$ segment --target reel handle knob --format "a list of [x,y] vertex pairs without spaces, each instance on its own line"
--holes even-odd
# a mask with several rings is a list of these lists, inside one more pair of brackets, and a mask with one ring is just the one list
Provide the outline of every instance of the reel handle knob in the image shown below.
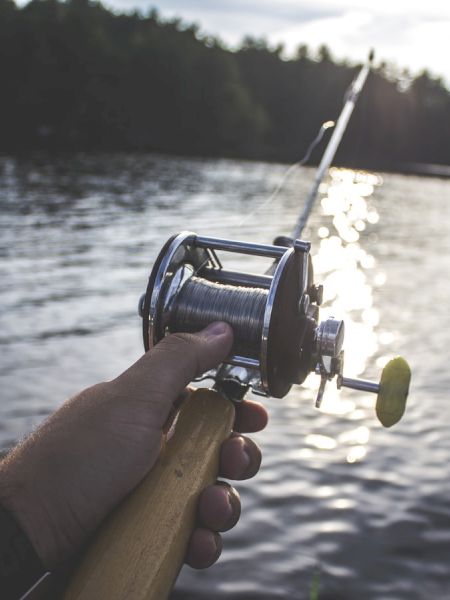
[[384,427],[390,427],[399,421],[403,415],[405,410],[411,377],[411,370],[406,360],[401,357],[396,357],[388,362],[382,371],[376,405],[376,413],[378,418]]
[[403,415],[405,410],[411,377],[411,370],[406,360],[401,357],[396,357],[388,362],[383,369],[379,385],[369,381],[347,378],[340,376],[337,381],[338,387],[346,387],[377,394],[376,411],[377,417],[384,427],[390,427],[399,421]]

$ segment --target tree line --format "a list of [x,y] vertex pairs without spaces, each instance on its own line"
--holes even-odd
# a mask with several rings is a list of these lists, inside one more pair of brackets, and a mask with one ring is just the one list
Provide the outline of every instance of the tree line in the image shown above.
[[[293,162],[302,156],[323,121],[338,118],[344,94],[359,67],[335,61],[325,46],[314,56],[305,45],[300,45],[295,57],[286,60],[281,46],[271,47],[262,39],[246,38],[238,51],[230,51],[217,39],[201,34],[196,25],[187,25],[178,19],[164,21],[154,9],[147,14],[117,14],[90,0],[34,0],[20,8],[11,0],[0,0],[0,71],[2,78],[0,98],[0,152],[59,151],[143,151],[266,159]],[[408,163],[450,163],[450,93],[441,80],[424,71],[415,77],[382,64],[371,73],[337,156],[341,164],[371,168],[391,168]]]

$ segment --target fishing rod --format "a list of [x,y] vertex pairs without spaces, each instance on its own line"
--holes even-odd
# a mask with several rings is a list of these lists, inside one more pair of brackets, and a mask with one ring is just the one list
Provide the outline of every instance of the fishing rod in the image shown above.
[[346,129],[361,92],[365,84],[373,62],[374,56],[374,51],[370,50],[367,61],[363,66],[351,84],[345,95],[343,108],[317,170],[312,188],[307,198],[303,211],[300,216],[292,233],[292,239],[300,238],[315,202],[319,189],[320,185],[332,162]]
[[[108,519],[88,549],[64,596],[65,600],[91,600],[95,598],[113,600],[159,600],[167,598],[182,566],[188,543],[195,524],[197,500],[202,490],[217,480],[220,447],[232,430],[235,416],[234,403],[241,401],[249,390],[260,396],[284,398],[293,385],[300,385],[312,371],[321,377],[315,406],[320,406],[326,383],[336,377],[337,385],[377,394],[376,414],[384,426],[390,427],[403,416],[410,382],[410,370],[405,360],[399,357],[389,362],[384,369],[379,383],[344,377],[344,321],[333,318],[319,320],[323,289],[314,282],[309,242],[296,238],[280,237],[271,245],[200,236],[192,232],[182,232],[171,237],[163,247],[152,269],[146,291],[139,304],[139,311],[142,318],[144,347],[147,351],[170,333],[198,331],[213,321],[226,321],[232,326],[234,335],[232,351],[223,363],[203,376],[213,379],[213,389],[197,389],[181,407],[174,431],[150,473]],[[311,211],[320,182],[334,155],[370,67],[370,56],[353,85],[334,133],[325,152],[304,210],[293,232],[301,231]],[[272,259],[274,266],[263,274],[235,271],[227,268],[221,263],[231,254]]]

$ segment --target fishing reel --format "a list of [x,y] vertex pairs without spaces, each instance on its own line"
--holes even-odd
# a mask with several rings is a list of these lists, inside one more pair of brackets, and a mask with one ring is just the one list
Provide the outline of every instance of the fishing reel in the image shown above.
[[[314,284],[309,242],[281,237],[275,240],[276,245],[265,245],[199,236],[190,232],[184,232],[170,238],[161,250],[152,270],[146,292],[140,300],[139,310],[143,323],[143,340],[146,351],[170,333],[199,331],[213,321],[225,321],[233,327],[234,341],[231,353],[222,365],[204,375],[215,380],[215,387],[226,396],[235,400],[242,399],[249,387],[256,394],[281,398],[287,394],[293,384],[301,384],[312,370],[321,377],[315,406],[320,407],[326,383],[336,376],[337,385],[377,393],[381,397],[379,384],[343,377],[343,363],[344,321],[331,318],[319,322],[319,307],[322,301],[323,288]],[[265,275],[226,270],[217,256],[217,251],[269,258],[273,260],[272,268]],[[385,402],[388,394],[391,411],[393,394],[397,397],[398,390],[387,385],[381,401]],[[403,376],[400,400],[405,404],[409,382]]]

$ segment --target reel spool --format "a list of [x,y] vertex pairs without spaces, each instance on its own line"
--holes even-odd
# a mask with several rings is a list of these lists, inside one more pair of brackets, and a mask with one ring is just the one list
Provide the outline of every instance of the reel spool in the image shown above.
[[[313,285],[309,242],[287,238],[277,238],[279,245],[265,245],[199,236],[191,232],[184,232],[171,237],[161,250],[151,273],[147,289],[139,304],[139,311],[143,321],[143,338],[146,351],[170,333],[199,331],[213,321],[225,321],[233,327],[234,342],[231,354],[224,363],[204,376],[213,378],[217,389],[231,399],[242,399],[249,386],[257,394],[282,398],[287,394],[293,384],[301,384],[312,370],[322,377],[315,406],[320,406],[326,383],[336,375],[338,385],[380,394],[380,386],[374,383],[342,377],[343,361],[344,321],[329,318],[319,323],[319,308],[322,298],[322,287]],[[217,251],[270,258],[274,261],[269,274],[258,275],[224,269],[217,255]],[[409,380],[400,390],[396,388],[396,399],[400,391],[405,404]]]

